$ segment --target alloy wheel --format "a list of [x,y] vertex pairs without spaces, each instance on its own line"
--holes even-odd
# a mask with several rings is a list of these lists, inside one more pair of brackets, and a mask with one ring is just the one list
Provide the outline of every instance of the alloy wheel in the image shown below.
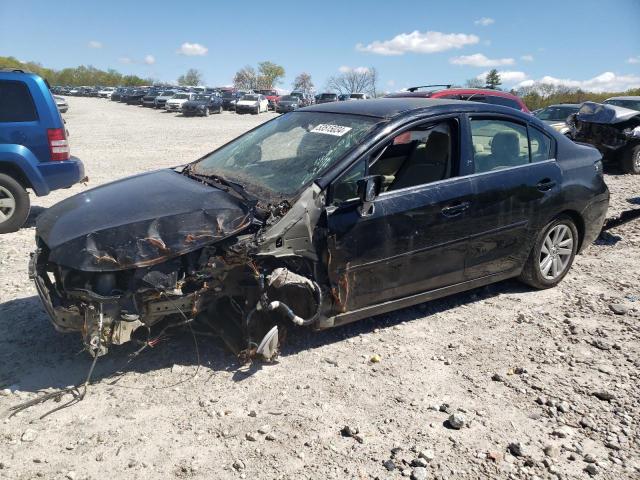
[[572,231],[566,224],[558,224],[548,232],[542,245],[540,252],[539,265],[540,271],[543,277],[548,280],[554,280],[564,274],[568,267],[572,257],[574,242],[574,236]]
[[13,195],[9,190],[4,187],[0,186],[0,223],[4,222],[10,219],[13,215],[15,211],[16,205],[15,197]]

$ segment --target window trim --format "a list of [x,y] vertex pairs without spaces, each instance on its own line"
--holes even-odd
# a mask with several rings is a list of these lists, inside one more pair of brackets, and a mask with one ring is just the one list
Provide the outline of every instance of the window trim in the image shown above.
[[33,111],[35,115],[33,119],[29,120],[14,120],[4,121],[0,120],[0,125],[13,124],[21,124],[36,123],[40,121],[39,113],[29,85],[27,82],[18,80],[0,79],[0,84],[21,84],[25,89]]

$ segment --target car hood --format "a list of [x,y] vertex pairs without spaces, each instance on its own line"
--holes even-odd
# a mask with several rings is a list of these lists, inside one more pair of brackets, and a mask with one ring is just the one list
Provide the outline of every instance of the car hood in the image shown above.
[[173,103],[177,104],[184,103],[190,100],[186,99],[176,99],[170,98],[172,99],[167,100],[167,103]]
[[252,210],[239,199],[222,190],[209,186],[169,169],[165,169],[130,177],[92,189],[64,200],[48,209],[37,218],[36,236],[44,242],[49,250],[49,260],[59,265],[83,271],[115,271],[157,264],[236,234],[250,225],[252,220]]
[[209,101],[197,100],[193,100],[195,101],[187,101],[183,103],[184,108],[185,107],[194,106],[204,106],[208,105]]
[[585,102],[581,107],[576,116],[579,121],[590,123],[607,124],[615,124],[624,122],[636,116],[640,117],[640,112],[622,107],[608,104],[600,104],[592,102]]
[[258,105],[258,101],[241,100],[237,102],[238,107],[239,106],[254,106]]

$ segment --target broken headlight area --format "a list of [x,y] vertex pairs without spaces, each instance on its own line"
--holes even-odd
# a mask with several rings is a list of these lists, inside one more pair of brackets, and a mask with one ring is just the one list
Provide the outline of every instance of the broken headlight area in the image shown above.
[[257,260],[247,252],[254,236],[248,236],[243,242],[236,239],[196,250],[155,265],[114,271],[81,271],[50,262],[48,249],[42,242],[32,258],[30,272],[46,310],[58,332],[80,332],[86,349],[93,355],[104,355],[112,345],[120,345],[131,341],[151,346],[166,328],[193,323],[200,329],[205,328],[221,337],[228,348],[246,361],[258,355],[269,358],[277,355],[277,327],[281,330],[288,324],[311,325],[319,318],[323,300],[321,288],[314,280],[313,264],[299,258],[280,260],[268,257]]

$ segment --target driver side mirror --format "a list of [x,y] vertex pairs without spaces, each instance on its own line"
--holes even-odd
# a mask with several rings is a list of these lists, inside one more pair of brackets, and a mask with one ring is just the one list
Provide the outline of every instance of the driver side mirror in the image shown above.
[[374,211],[374,207],[373,203],[375,199],[380,193],[382,189],[383,177],[379,175],[374,175],[363,178],[357,182],[357,188],[358,194],[361,204],[359,211],[361,216],[370,216]]

